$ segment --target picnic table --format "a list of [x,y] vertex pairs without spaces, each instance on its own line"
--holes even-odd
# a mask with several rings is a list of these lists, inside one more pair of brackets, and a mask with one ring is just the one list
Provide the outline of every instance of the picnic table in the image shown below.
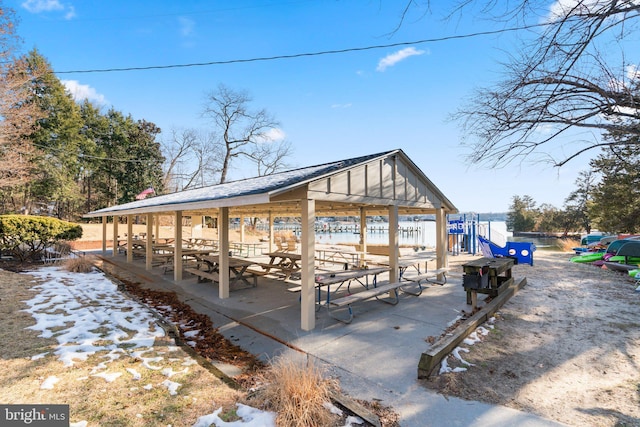
[[274,270],[285,274],[285,280],[289,279],[293,273],[298,272],[301,268],[299,263],[303,257],[299,254],[288,252],[273,252],[265,254],[270,258],[269,263],[254,263],[262,267],[263,270],[257,274],[267,274]]
[[260,242],[230,242],[230,248],[233,252],[235,254],[242,256],[248,257],[252,255],[258,255],[258,249],[263,247],[263,244]]
[[[402,280],[405,273],[409,268],[414,268],[418,274],[422,273],[421,265],[424,263],[424,271],[427,272],[427,265],[429,261],[434,261],[435,257],[430,256],[428,257],[418,257],[402,258],[398,260],[399,280]],[[377,263],[379,264],[390,267],[390,262],[388,260]]]
[[[140,256],[142,257],[146,255],[147,240],[143,239],[135,239],[131,241],[131,249],[133,256]],[[171,248],[171,245],[167,243],[152,243],[152,254],[161,254],[169,248]],[[126,255],[128,246],[127,244],[127,240],[122,241],[118,241],[118,245],[119,251],[124,252]]]
[[[242,282],[248,287],[257,287],[257,276],[247,271],[248,267],[255,263],[249,260],[230,257],[228,259],[229,276],[230,280],[229,286],[234,286]],[[197,268],[187,268],[186,271],[198,276],[198,281],[210,280],[213,282],[219,282],[219,268],[220,262],[219,255],[197,255],[198,263]],[[248,279],[252,279],[254,283],[250,283]]]
[[157,238],[152,240],[153,245],[171,245],[176,240],[173,238]]
[[[383,267],[377,268],[367,268],[350,270],[338,271],[330,273],[315,275],[315,281],[318,292],[317,310],[321,304],[321,287],[327,287],[326,305],[328,306],[331,302],[331,294],[338,292],[345,283],[347,284],[347,292],[351,293],[350,286],[354,280],[367,290],[371,284],[374,288],[377,284],[377,279],[378,275],[389,271],[389,268]],[[332,292],[331,285],[339,284]],[[372,276],[372,282],[369,283],[369,276]]]
[[[195,261],[197,264],[197,257],[214,253],[216,251],[209,249],[200,249],[182,248],[182,260],[183,264],[187,264],[191,261]],[[165,275],[168,271],[173,271],[174,266],[173,263],[175,251],[176,247],[170,246],[163,249],[164,253],[161,255],[165,258],[163,266]]]
[[334,248],[318,248],[315,250],[316,254],[316,261],[321,265],[328,263],[339,264],[344,264],[345,270],[347,270],[350,265],[360,267],[361,254],[354,251],[346,251]]
[[183,239],[184,248],[185,247],[192,249],[210,249],[213,251],[218,251],[218,240],[214,239],[196,238],[193,237],[188,239]]
[[[377,275],[390,270],[387,268],[379,268],[367,269],[363,269],[339,272],[327,275],[320,275],[316,277],[316,282],[318,289],[318,299],[319,301],[321,296],[320,291],[320,286],[328,286],[327,293],[327,301],[325,305],[331,317],[343,323],[351,323],[354,317],[352,305],[359,302],[374,299],[388,304],[395,305],[400,302],[399,291],[416,297],[422,294],[422,288],[419,282],[417,282],[417,288],[403,281],[393,282],[377,280]],[[332,292],[336,293],[345,282],[349,283],[347,286],[348,294],[335,299],[331,299],[331,289],[329,285],[339,283],[341,284]],[[355,293],[350,293],[350,284],[352,280],[356,280],[366,289]],[[338,310],[346,308],[349,316],[337,315],[332,308]],[[372,286],[369,286],[368,278],[364,284],[360,279],[373,274],[373,279]],[[320,307],[321,303],[318,301],[316,310]],[[382,294],[389,294],[383,298]]]

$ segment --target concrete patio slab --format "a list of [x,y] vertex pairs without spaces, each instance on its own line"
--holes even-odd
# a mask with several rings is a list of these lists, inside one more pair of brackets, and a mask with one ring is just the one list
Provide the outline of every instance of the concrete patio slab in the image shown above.
[[379,402],[392,408],[400,414],[400,424],[404,427],[447,426],[557,426],[561,424],[509,408],[442,396],[422,386],[417,379],[417,369],[420,355],[431,346],[425,341],[429,336],[438,337],[456,320],[463,310],[469,310],[462,284],[462,271],[452,271],[445,286],[427,285],[421,296],[401,295],[399,304],[393,306],[373,300],[357,303],[354,307],[355,318],[351,324],[343,324],[330,317],[324,306],[316,312],[316,329],[304,332],[300,327],[300,312],[299,293],[286,291],[297,284],[265,276],[259,278],[257,287],[232,291],[229,299],[219,299],[217,285],[208,282],[198,283],[195,277],[188,277],[178,283],[160,271],[145,272],[143,263],[127,264],[122,256],[108,257],[104,259],[145,278],[142,282],[143,286],[165,290],[172,290],[195,310],[209,316],[222,334],[236,344],[267,362],[279,356],[313,359],[323,365],[329,373],[339,379],[343,392],[353,398]]

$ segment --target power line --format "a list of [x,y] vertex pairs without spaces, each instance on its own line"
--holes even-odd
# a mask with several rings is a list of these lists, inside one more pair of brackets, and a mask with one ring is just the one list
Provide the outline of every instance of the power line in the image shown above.
[[[78,158],[110,161],[126,163],[146,163],[150,160],[130,159],[121,159],[109,157],[97,156],[90,155],[81,153],[77,153]],[[33,143],[33,146],[39,148],[45,152],[48,151],[60,152],[61,153],[65,152],[64,148],[51,147],[36,143]],[[30,154],[25,152],[21,152],[21,154]]]
[[446,36],[437,38],[425,39],[387,44],[348,48],[342,49],[284,55],[238,59],[181,64],[159,65],[139,67],[131,67],[79,70],[73,70],[55,71],[56,74],[91,73],[121,72],[128,71],[141,71],[159,69],[183,68],[244,63],[259,62],[329,55],[397,47],[440,42],[506,33],[550,25],[549,22],[497,30],[477,32],[461,35]]

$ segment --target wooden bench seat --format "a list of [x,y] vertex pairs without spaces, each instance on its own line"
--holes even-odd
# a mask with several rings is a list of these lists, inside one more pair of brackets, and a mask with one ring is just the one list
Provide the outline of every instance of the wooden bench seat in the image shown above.
[[251,268],[249,268],[245,271],[248,273],[258,276],[263,276],[269,273],[265,270],[258,270]]
[[274,264],[259,262],[255,262],[254,264],[259,266],[265,269],[277,269],[279,268],[278,264]]
[[297,270],[290,268],[291,267],[282,266],[278,264],[274,264],[255,262],[254,264],[259,266],[263,268],[263,270],[249,269],[247,271],[253,274],[258,275],[277,274],[275,273],[283,274],[287,277],[291,276],[292,274],[296,273]]
[[[194,275],[198,277],[198,282],[201,282],[205,280],[209,280],[213,282],[219,283],[219,272],[208,272],[195,268],[184,268],[183,271]],[[247,269],[244,279],[252,279],[253,281],[250,287],[257,287],[257,275],[248,271]],[[238,279],[230,281],[234,283]]]
[[198,276],[198,282],[200,282],[204,280],[202,279],[207,279],[212,281],[213,282],[219,282],[219,274],[216,272],[208,272],[195,268],[184,268],[183,271]]
[[[166,274],[170,272],[174,271],[173,255],[170,257],[166,258],[164,262],[160,262],[159,266],[160,265],[163,269],[163,274]],[[197,259],[191,259],[183,260],[183,271],[187,271],[189,269],[197,269]],[[193,265],[195,267],[189,267]]]
[[[330,301],[327,307],[330,316],[339,321],[345,323],[351,323],[354,317],[351,305],[358,302],[368,300],[374,298],[379,301],[387,303],[395,306],[399,301],[399,290],[405,293],[416,296],[421,295],[422,289],[418,282],[419,292],[409,291],[405,290],[408,283],[404,282],[386,283],[380,283],[375,287],[359,292],[339,298]],[[349,318],[342,318],[334,315],[331,308],[343,308],[346,306],[348,309]],[[379,297],[386,293],[390,293],[390,297]]]
[[[445,266],[445,268],[433,269],[421,274],[415,276],[403,275],[403,280],[411,282],[415,282],[419,284],[424,281],[434,284],[441,285],[441,286],[447,283],[446,273],[451,269]],[[439,279],[439,276],[442,276],[442,279]]]
[[[132,253],[133,257],[145,257],[146,255],[146,250],[143,248],[134,248],[133,250],[132,248]],[[125,247],[124,253],[126,254],[126,249]]]

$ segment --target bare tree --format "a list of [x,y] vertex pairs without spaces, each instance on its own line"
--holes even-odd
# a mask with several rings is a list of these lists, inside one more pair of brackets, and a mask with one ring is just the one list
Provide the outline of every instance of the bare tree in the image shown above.
[[199,171],[193,171],[192,163],[194,159],[193,153],[198,143],[198,134],[196,130],[192,129],[174,129],[171,129],[170,138],[162,140],[161,147],[165,159],[163,182],[163,187],[169,191],[176,191],[188,188],[185,183],[192,182]]
[[[560,166],[595,148],[613,145],[600,139],[601,132],[621,132],[637,136],[640,132],[637,125],[640,103],[640,69],[635,54],[640,4],[637,0],[524,0],[517,2],[501,2],[494,0],[460,0],[450,8],[449,19],[469,12],[502,22],[511,34],[517,29],[523,37],[520,53],[512,56],[505,67],[505,79],[492,86],[478,89],[473,97],[453,117],[461,123],[466,144],[471,148],[470,161],[494,166],[503,166],[513,161],[533,158]],[[400,26],[406,21],[409,11],[430,10],[431,2],[427,0],[406,0],[402,4]],[[557,158],[551,153],[563,137],[571,138],[575,144]]]
[[169,139],[163,140],[162,149],[166,159],[164,170],[164,188],[173,190],[185,189],[210,185],[219,177],[221,153],[213,142],[213,136],[193,129],[172,129]]
[[241,157],[248,159],[256,164],[258,168],[258,174],[265,173],[272,173],[278,169],[279,165],[283,165],[282,160],[291,152],[289,143],[274,142],[271,133],[278,128],[279,124],[265,109],[253,111],[249,107],[252,100],[246,91],[235,91],[223,85],[219,85],[216,91],[210,92],[207,96],[202,115],[211,121],[214,127],[214,133],[220,137],[213,143],[220,148],[221,159],[219,184],[226,182],[232,159]]
[[186,183],[185,188],[200,187],[215,184],[219,179],[222,168],[223,151],[221,146],[215,143],[216,139],[214,134],[203,131],[199,133],[198,139],[193,147],[193,152],[195,169],[191,179]]
[[251,161],[256,164],[258,177],[259,176],[269,175],[279,171],[285,170],[291,167],[286,161],[286,158],[290,156],[292,152],[291,144],[287,141],[265,141],[254,146],[252,152],[247,154]]
[[37,77],[33,74],[36,70],[30,70],[24,57],[14,58],[13,53],[19,40],[15,33],[13,10],[0,6],[0,184],[2,188],[7,188],[22,185],[28,182],[31,175],[32,159],[36,149],[28,138],[37,128],[37,120],[44,115],[34,103],[28,102],[31,96],[31,79]]
[[[525,28],[531,19],[538,20],[529,26],[529,35],[534,34],[533,40],[523,46],[520,56],[512,57],[506,69],[506,78],[494,87],[479,89],[474,97],[453,116],[463,124],[463,133],[471,137],[465,143],[471,148],[470,161],[493,166],[503,166],[517,159],[534,158],[560,166],[592,149],[621,142],[604,141],[600,139],[601,132],[620,132],[639,135],[640,129],[637,125],[640,115],[640,74],[636,55],[628,59],[637,31],[640,3],[634,0],[599,1],[595,0],[558,0],[550,7],[546,0],[522,0],[515,9],[502,11],[500,15]],[[559,159],[552,156],[553,143],[557,144],[562,136],[575,136],[575,130],[587,130]],[[485,13],[501,4],[492,0],[464,0],[457,10],[461,11],[470,4],[483,3]]]

